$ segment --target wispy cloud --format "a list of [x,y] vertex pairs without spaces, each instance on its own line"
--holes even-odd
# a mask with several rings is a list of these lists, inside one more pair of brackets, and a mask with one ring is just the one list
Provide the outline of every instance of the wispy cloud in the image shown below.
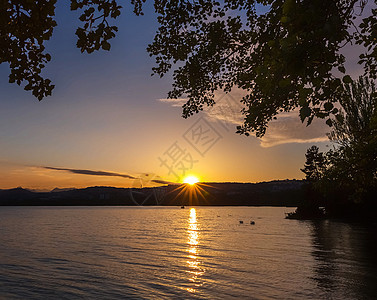
[[[262,147],[271,147],[284,144],[295,143],[310,143],[323,142],[328,140],[326,134],[329,130],[329,127],[321,120],[314,120],[310,126],[307,126],[300,121],[299,117],[298,110],[291,111],[293,112],[279,114],[277,119],[270,122],[265,135],[263,138],[259,139]],[[240,125],[244,122],[244,117],[241,112],[243,105],[240,101],[247,93],[241,89],[235,89],[230,93],[225,93],[221,91],[215,92],[215,106],[205,108],[203,112],[211,121],[220,121],[229,125]],[[181,107],[188,99],[159,99],[162,103],[167,103],[174,107]]]
[[[132,179],[136,180],[141,178],[139,177],[127,174],[117,173],[118,172],[98,171],[82,169],[61,168],[57,167],[41,166],[41,168],[49,170],[61,171],[68,172],[75,174],[87,175],[92,176],[102,176],[119,177],[128,179]],[[171,182],[159,178],[150,180],[151,183],[164,184],[170,184]]]
[[158,99],[159,102],[160,100],[160,102],[169,104],[173,107],[182,107],[187,101],[187,99],[181,98],[177,99]]
[[242,125],[244,117],[241,112],[245,106],[239,101],[246,95],[246,91],[236,88],[229,93],[226,93],[222,91],[216,91],[214,97],[216,104],[212,107],[207,107],[203,112],[210,118],[208,119],[217,120],[223,122],[234,127],[234,125]]
[[[246,93],[242,89],[234,88],[231,93],[226,93],[222,91],[216,91],[214,94],[214,98],[216,105],[212,107],[204,107],[203,113],[210,119],[217,121],[222,121],[229,124],[238,125],[243,123],[243,117],[241,113],[243,106],[240,101]],[[173,107],[182,107],[186,103],[188,99],[184,98],[177,99],[158,99],[158,101],[164,103],[168,104]]]
[[306,126],[306,124],[301,122],[297,110],[291,112],[280,114],[277,119],[270,122],[268,128],[264,137],[260,139],[262,147],[269,147],[291,143],[315,143],[328,141],[326,134],[329,130],[329,128],[322,119],[315,119],[310,126]]

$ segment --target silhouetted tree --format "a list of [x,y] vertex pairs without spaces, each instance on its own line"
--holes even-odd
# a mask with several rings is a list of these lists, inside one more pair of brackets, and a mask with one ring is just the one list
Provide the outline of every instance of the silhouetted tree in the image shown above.
[[19,86],[24,80],[28,83],[24,86],[24,90],[31,90],[33,95],[40,100],[45,96],[51,95],[52,90],[54,87],[49,79],[45,79],[41,76],[41,72],[45,65],[51,58],[50,54],[45,53],[44,42],[51,37],[56,23],[53,18],[55,14],[55,1],[29,1],[25,0],[15,1],[8,1],[0,0],[0,64],[4,62],[8,62],[11,70],[9,77],[9,82],[12,83],[16,82]]
[[312,147],[307,150],[306,157],[306,161],[304,167],[304,168],[300,170],[306,175],[306,180],[309,182],[316,182],[320,180],[323,176],[326,169],[326,159],[322,152],[319,152],[319,148],[318,147],[313,145]]
[[326,175],[327,185],[328,189],[333,189],[335,184],[339,190],[347,191],[349,199],[355,202],[363,202],[374,196],[370,193],[374,193],[377,186],[377,96],[374,82],[364,77],[360,77],[357,81],[344,85],[344,89],[340,101],[342,108],[336,118],[332,119],[333,130],[328,135],[330,139],[338,145],[335,151],[330,152],[328,156],[330,164]]
[[[10,68],[9,82],[20,85],[25,81],[24,90],[31,90],[34,96],[41,100],[46,96],[51,95],[54,86],[49,79],[44,79],[41,75],[42,70],[51,59],[51,55],[46,53],[44,43],[51,38],[54,28],[57,24],[54,19],[55,15],[55,8],[56,0],[40,0],[36,1],[24,0],[0,0],[0,64],[8,61]],[[114,37],[117,30],[117,26],[110,26],[108,19],[111,18],[115,19],[120,13],[121,6],[117,5],[117,1],[101,0],[89,0],[79,1],[71,0],[71,9],[75,10],[80,8],[85,9],[79,19],[84,23],[83,27],[77,29],[76,34],[78,37],[77,47],[86,52],[90,53],[101,48],[105,50],[110,50],[110,45],[107,41]],[[94,16],[95,11],[100,15]]]
[[351,147],[358,144],[369,144],[376,137],[377,123],[377,97],[375,83],[366,77],[359,77],[358,81],[352,81],[351,83],[345,84],[343,90],[339,96],[339,102],[342,108],[334,119],[331,120],[332,130],[328,135],[330,140],[343,147]]
[[341,107],[340,112],[335,118],[331,119],[332,131],[327,135],[337,146],[324,155],[318,152],[318,148],[314,146],[309,149],[306,156],[307,160],[303,172],[307,175],[307,179],[311,181],[313,189],[320,192],[326,199],[326,207],[332,215],[361,212],[373,212],[377,207],[376,199],[377,191],[377,96],[374,83],[367,78],[361,77],[356,81],[343,85],[340,101]]
[[[155,57],[157,65],[153,69],[153,73],[163,76],[179,63],[173,74],[173,88],[167,96],[174,98],[184,96],[189,98],[183,108],[183,116],[187,117],[214,103],[214,91],[219,90],[230,91],[236,86],[246,91],[246,96],[240,99],[245,105],[243,112],[245,119],[243,126],[238,127],[238,132],[247,134],[254,130],[259,137],[264,134],[269,121],[279,113],[300,107],[300,118],[310,124],[314,117],[326,118],[339,112],[333,103],[338,101],[337,92],[342,87],[342,78],[334,76],[334,69],[345,75],[345,56],[341,53],[342,46],[355,42],[368,48],[360,56],[360,62],[371,77],[376,78],[377,38],[377,10],[373,9],[365,13],[366,17],[359,24],[354,22],[356,17],[362,14],[366,6],[367,0],[259,0],[243,1],[225,0],[221,2],[214,0],[190,1],[168,1],[154,0],[159,28],[152,43],[148,47],[149,54]],[[40,99],[51,94],[53,86],[49,80],[41,78],[40,73],[50,56],[44,52],[44,41],[50,38],[55,22],[53,18],[56,1],[1,0],[0,5],[0,62],[9,62],[11,70],[10,81],[20,84],[26,80],[25,89],[30,90]],[[83,11],[80,20],[84,23],[76,32],[78,39],[77,45],[81,51],[90,53],[98,49],[110,50],[109,40],[114,37],[118,27],[110,25],[111,21],[119,16],[121,7],[116,0],[71,0],[71,9]],[[136,15],[142,15],[143,0],[131,0]],[[343,81],[351,83],[351,78],[346,74]],[[376,8],[375,2],[371,7]]]
[[304,194],[305,195],[293,216],[300,219],[306,219],[319,218],[323,217],[323,210],[319,208],[323,205],[323,199],[322,195],[319,191],[318,184],[322,179],[326,170],[327,166],[327,162],[326,157],[322,152],[319,152],[319,148],[314,145],[308,149],[306,155],[306,161],[304,167],[301,171],[306,174],[305,182],[302,187]]

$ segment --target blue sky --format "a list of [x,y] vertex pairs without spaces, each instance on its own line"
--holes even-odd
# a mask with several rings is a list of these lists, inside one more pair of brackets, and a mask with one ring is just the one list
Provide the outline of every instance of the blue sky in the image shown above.
[[[202,113],[186,120],[181,117],[181,109],[172,102],[163,101],[172,83],[170,75],[161,79],[150,74],[155,61],[146,52],[147,44],[152,41],[157,26],[153,9],[146,7],[144,16],[137,17],[124,8],[116,24],[120,28],[117,37],[111,41],[112,47],[110,52],[100,51],[89,55],[80,53],[76,46],[75,30],[79,24],[77,12],[71,12],[65,2],[60,1],[56,11],[57,26],[52,39],[47,44],[47,50],[52,56],[52,60],[47,66],[44,73],[56,86],[51,97],[46,98],[40,102],[17,85],[8,83],[9,65],[0,64],[0,144],[0,177],[4,178],[0,183],[0,188],[8,188],[20,185],[31,188],[43,188],[99,185],[132,186],[134,182],[118,178],[97,178],[40,168],[41,166],[112,171],[138,176],[143,173],[152,173],[171,181],[175,179],[159,158],[176,142],[196,161],[191,169],[186,170],[186,174],[194,174],[205,181],[231,181],[252,182],[277,179],[302,178],[301,170],[306,149],[316,141],[325,140],[326,127],[319,121],[309,128],[301,125],[295,112],[285,116],[273,124],[262,141],[254,137],[246,137],[235,134],[235,122],[227,122],[225,127],[207,113]],[[203,156],[191,146],[183,136],[202,117],[222,136]],[[324,149],[328,141],[316,143]],[[237,99],[237,92],[232,95],[232,99]]]

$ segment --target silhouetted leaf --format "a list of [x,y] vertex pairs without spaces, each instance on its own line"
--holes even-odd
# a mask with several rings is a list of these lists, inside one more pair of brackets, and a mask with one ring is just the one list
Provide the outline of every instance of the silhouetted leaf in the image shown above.
[[111,46],[108,42],[104,41],[103,43],[102,41],[102,49],[105,50],[109,51],[111,47]]
[[331,111],[333,109],[334,105],[330,102],[326,102],[324,105],[324,109],[327,111]]
[[348,84],[352,82],[352,78],[348,75],[347,75],[343,77],[343,82],[347,84]]
[[303,106],[305,107],[301,107],[300,112],[300,118],[303,123],[307,117],[308,118],[311,114],[311,109],[307,106]]

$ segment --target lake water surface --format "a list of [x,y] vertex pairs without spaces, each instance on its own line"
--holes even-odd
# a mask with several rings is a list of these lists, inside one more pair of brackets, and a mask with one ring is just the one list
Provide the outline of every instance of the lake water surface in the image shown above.
[[[284,219],[284,212],[293,211],[287,208],[257,207],[195,207],[182,209],[175,207],[0,207],[0,299],[62,299],[187,298],[226,299],[237,298],[262,299],[377,299],[377,242],[376,227],[330,221],[301,221]],[[251,220],[255,221],[256,225],[250,225]]]

